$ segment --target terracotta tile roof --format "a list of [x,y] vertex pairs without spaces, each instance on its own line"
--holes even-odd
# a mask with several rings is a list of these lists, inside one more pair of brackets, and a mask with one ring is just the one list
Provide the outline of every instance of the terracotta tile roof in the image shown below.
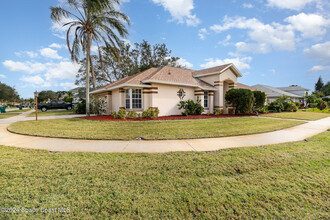
[[204,69],[203,70],[195,71],[193,72],[193,76],[200,75],[204,74],[211,73],[219,72],[223,70],[233,64],[231,64],[230,62],[230,64],[226,64],[210,68]]

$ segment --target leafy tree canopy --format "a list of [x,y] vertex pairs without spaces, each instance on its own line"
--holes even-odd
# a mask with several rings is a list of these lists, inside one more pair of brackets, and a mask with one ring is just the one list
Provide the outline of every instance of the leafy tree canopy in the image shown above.
[[38,96],[38,102],[43,102],[49,100],[57,100],[58,98],[58,94],[55,92],[51,90],[44,90],[46,91],[41,91]]
[[17,92],[14,88],[10,86],[0,82],[0,101],[10,102],[14,102],[19,100],[19,96]]
[[253,95],[255,99],[254,102],[254,107],[257,109],[263,107],[266,100],[266,94],[264,92],[258,91],[253,91]]
[[328,81],[327,84],[322,87],[321,92],[323,92],[324,96],[329,96],[330,94],[330,81]]
[[[99,59],[100,55],[92,55],[91,73],[95,75],[96,87],[102,86],[106,84],[114,82],[127,76],[133,75],[153,67],[160,68],[158,67],[169,66],[182,67],[178,63],[179,58],[171,56],[171,50],[168,49],[165,44],[158,44],[152,45],[144,40],[140,43],[135,43],[134,46],[124,42],[119,45],[120,59],[119,63],[117,58],[108,47],[101,47],[101,57],[104,59]],[[86,71],[85,67],[86,59],[80,60],[81,67],[77,75],[76,81],[76,85],[84,85],[86,76]]]

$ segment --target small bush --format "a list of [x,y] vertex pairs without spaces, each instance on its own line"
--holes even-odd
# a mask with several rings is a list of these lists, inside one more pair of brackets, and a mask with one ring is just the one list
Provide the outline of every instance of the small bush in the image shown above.
[[323,110],[327,108],[327,103],[322,101],[323,102],[319,102],[317,105],[317,107],[319,110]]
[[77,104],[76,106],[76,110],[75,110],[77,114],[86,114],[86,103],[84,99],[82,102]]
[[271,102],[268,106],[268,110],[272,112],[282,112],[284,109],[284,107],[282,103],[278,101],[275,101]]
[[118,119],[125,119],[126,117],[126,110],[124,109],[120,109],[116,115],[115,118]]
[[299,109],[298,108],[295,103],[291,102],[285,102],[283,103],[284,111],[288,111],[295,112]]
[[140,113],[139,114],[138,112],[137,117],[139,120],[142,118],[142,114]]
[[91,102],[90,109],[92,114],[101,115],[105,113],[106,111],[106,103],[104,99],[96,98],[97,97],[93,98]]
[[269,111],[268,110],[268,106],[264,106],[258,109],[257,110],[258,113],[268,113]]
[[127,111],[127,116],[125,117],[132,119],[133,119],[137,118],[137,114],[136,111],[129,111],[128,113]]
[[159,109],[156,107],[157,108],[152,108],[150,107],[142,113],[142,117],[145,118],[151,118],[155,119],[157,118],[159,113]]
[[214,112],[215,115],[219,115],[223,113],[221,109],[215,109]]
[[191,115],[201,115],[203,113],[204,109],[200,103],[202,101],[199,99],[198,98],[196,103],[192,100],[188,99],[190,100],[184,101],[180,101],[179,105],[178,103],[179,110],[183,109],[185,111],[181,113],[186,116]]

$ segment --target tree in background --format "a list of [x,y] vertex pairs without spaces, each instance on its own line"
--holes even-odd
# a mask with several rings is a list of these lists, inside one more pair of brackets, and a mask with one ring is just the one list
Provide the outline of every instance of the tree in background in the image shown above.
[[321,91],[321,90],[324,85],[323,81],[320,75],[319,78],[315,85],[315,91]]
[[67,92],[68,91],[57,91],[56,93],[58,96],[57,100],[58,99],[59,99],[64,96]]
[[[134,46],[127,43],[123,42],[119,45],[120,63],[118,62],[118,58],[113,54],[109,48],[105,47],[101,47],[101,57],[104,58],[100,61],[100,56],[92,55],[92,61],[94,64],[94,70],[96,83],[96,87],[102,86],[106,84],[112,83],[127,76],[133,75],[145,70],[153,67],[158,68],[165,66],[183,67],[177,62],[180,58],[171,56],[171,50],[167,49],[166,44],[158,44],[152,45],[147,42],[143,40],[143,43],[135,43]],[[84,59],[79,62],[82,64],[76,77],[76,85],[84,85],[85,81],[85,67],[86,59]]]
[[72,91],[68,91],[67,93],[66,91],[66,95],[63,99],[63,101],[72,103],[73,101],[73,92]]
[[0,101],[5,102],[14,102],[19,101],[19,96],[17,92],[14,88],[10,86],[0,82]]
[[330,94],[330,82],[329,80],[326,84],[326,85],[323,86],[321,90],[321,91],[324,95],[325,96],[329,96]]
[[[101,44],[105,44],[107,48],[111,49],[112,53],[119,57],[117,46],[120,42],[120,40],[117,34],[121,37],[125,38],[128,34],[124,22],[130,24],[129,19],[126,15],[119,11],[118,11],[120,4],[119,0],[66,0],[66,7],[51,7],[51,18],[54,22],[61,23],[65,19],[69,19],[73,20],[63,25],[68,27],[67,34],[67,45],[73,61],[78,63],[79,56],[81,51],[86,54],[86,115],[90,116],[90,106],[89,93],[90,87],[89,82],[91,62],[91,57],[90,55],[92,43]],[[70,34],[75,35],[71,46],[70,43]],[[95,76],[92,75],[94,88],[95,86]]]
[[51,90],[47,90],[39,92],[38,98],[38,102],[44,102],[50,100],[57,100],[58,98],[58,94],[55,92]]
[[235,109],[235,113],[236,115],[242,113],[251,113],[255,99],[253,94],[251,90],[247,89],[231,89],[225,93],[225,99],[228,104],[232,104]]

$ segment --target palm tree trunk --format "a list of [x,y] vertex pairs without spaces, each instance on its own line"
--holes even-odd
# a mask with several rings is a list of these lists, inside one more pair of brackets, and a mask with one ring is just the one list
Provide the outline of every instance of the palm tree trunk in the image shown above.
[[93,89],[97,88],[96,87],[96,79],[95,74],[94,67],[91,55],[90,57],[90,61],[92,76],[92,81]]
[[89,87],[90,81],[90,59],[91,41],[92,37],[91,34],[88,34],[87,45],[87,52],[86,59],[87,63],[86,70],[86,116],[90,116],[90,100],[89,95],[90,85]]

